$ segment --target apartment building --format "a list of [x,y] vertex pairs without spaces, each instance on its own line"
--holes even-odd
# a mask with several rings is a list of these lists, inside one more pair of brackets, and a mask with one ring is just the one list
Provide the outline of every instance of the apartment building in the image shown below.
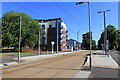
[[67,27],[65,23],[63,22],[61,18],[57,18],[53,19],[41,20],[38,20],[40,25],[41,25],[43,29],[42,33],[43,31],[43,36],[41,40],[41,49],[44,50],[51,50],[52,48],[52,44],[51,43],[53,40],[55,44],[54,45],[54,49],[56,52],[57,48],[57,42],[58,44],[58,50],[61,51],[67,51],[68,50],[67,47],[67,34],[68,30],[67,32]]

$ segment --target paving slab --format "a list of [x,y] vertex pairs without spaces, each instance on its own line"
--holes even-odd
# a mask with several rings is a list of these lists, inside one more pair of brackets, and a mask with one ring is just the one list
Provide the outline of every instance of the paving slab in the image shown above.
[[93,64],[94,68],[95,66],[99,67],[97,66],[102,67],[109,67],[112,68],[110,67],[114,68],[118,68],[119,66],[111,56],[109,54],[109,58],[107,55],[93,55]]
[[88,78],[91,72],[89,71],[81,71],[77,73],[74,77],[75,78]]
[[82,69],[81,67],[81,71],[77,73],[74,77],[75,78],[85,78],[87,80],[88,77],[89,79],[92,78],[118,78],[119,76],[118,77],[119,73],[119,69],[120,71],[119,66],[111,56],[110,54],[109,57],[106,55],[102,55],[102,52],[98,51],[100,52],[96,52],[99,54],[93,55],[92,56],[92,66],[93,66],[91,71],[89,65],[90,65],[89,62],[90,60],[88,55],[88,58],[86,63],[83,67]]
[[93,55],[93,67],[91,71],[91,75],[90,73],[89,78],[116,78],[120,77],[118,76],[119,72],[119,66],[111,56],[110,54],[109,57],[106,55]]

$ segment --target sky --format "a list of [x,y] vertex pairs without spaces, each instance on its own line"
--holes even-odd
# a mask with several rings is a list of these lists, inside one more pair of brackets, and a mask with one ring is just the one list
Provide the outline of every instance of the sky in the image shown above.
[[[88,21],[88,8],[87,3],[86,3],[79,5],[75,5],[76,2],[3,2],[2,5],[2,15],[11,10],[17,12],[23,12],[27,14],[33,18],[34,19],[45,19],[60,18],[64,21],[67,26],[68,32],[68,39],[77,39],[77,32],[80,31],[79,36],[79,41],[82,42],[82,34],[83,34],[89,31]],[[103,18],[103,13],[100,14],[96,12],[107,10],[111,10],[110,12],[106,12],[106,24],[108,25],[110,24],[114,26],[118,29],[118,2],[92,2],[90,3],[91,11],[91,30],[93,33],[93,39],[96,40],[96,44],[97,43],[104,28]]]

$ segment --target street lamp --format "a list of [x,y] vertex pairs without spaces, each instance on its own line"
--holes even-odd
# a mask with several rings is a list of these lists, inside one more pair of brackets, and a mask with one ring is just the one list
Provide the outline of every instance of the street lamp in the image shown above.
[[57,31],[57,49],[56,53],[58,53],[59,49],[59,22],[61,22],[57,19],[56,23]]
[[88,3],[88,13],[89,25],[90,38],[90,71],[92,68],[92,53],[91,55],[92,51],[92,37],[91,30],[91,26],[90,13],[90,1],[85,1],[87,2],[79,2],[75,4],[78,5],[85,3]]
[[77,34],[77,39],[78,43],[77,46],[78,48],[77,49],[79,50],[79,32],[81,31],[78,31]]
[[54,46],[55,42],[53,41],[51,42],[52,46],[52,55],[54,52]]
[[19,21],[20,25],[20,29],[19,34],[19,41],[18,54],[18,62],[20,62],[20,55],[21,51],[20,53],[21,47],[21,30],[22,20],[22,16],[15,16],[15,17],[20,19],[20,23]]
[[56,21],[57,33],[57,51],[56,51],[58,54],[58,45],[59,47],[58,42],[58,26],[59,28],[58,24],[58,20]]
[[39,39],[38,44],[38,55],[40,55],[40,29],[39,31],[39,37],[38,41]]
[[105,54],[108,55],[109,58],[109,56],[107,51],[108,47],[107,49],[108,46],[107,37],[106,24],[106,14],[105,16],[106,12],[110,11],[112,10],[104,10],[106,11],[101,11],[96,13],[103,13],[104,17],[104,44],[105,50]]

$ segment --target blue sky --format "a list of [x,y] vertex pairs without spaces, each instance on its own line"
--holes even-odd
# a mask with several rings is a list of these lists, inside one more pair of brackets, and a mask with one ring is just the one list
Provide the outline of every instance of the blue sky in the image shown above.
[[[82,34],[88,32],[88,19],[87,4],[85,3],[81,5],[75,5],[75,2],[15,2],[3,2],[2,5],[2,14],[7,13],[5,12],[10,11],[12,10],[16,12],[23,12],[27,14],[33,18],[34,19],[41,19],[58,18],[62,18],[63,21],[67,24],[68,30],[68,39],[73,38],[71,39],[76,39],[77,37],[77,31],[80,31],[79,41],[82,42]],[[91,2],[91,29],[93,33],[93,39],[97,42],[103,29],[103,14],[99,14],[96,12],[105,10],[110,9],[111,11],[106,13],[107,26],[109,24],[115,25],[118,30],[118,2]]]

